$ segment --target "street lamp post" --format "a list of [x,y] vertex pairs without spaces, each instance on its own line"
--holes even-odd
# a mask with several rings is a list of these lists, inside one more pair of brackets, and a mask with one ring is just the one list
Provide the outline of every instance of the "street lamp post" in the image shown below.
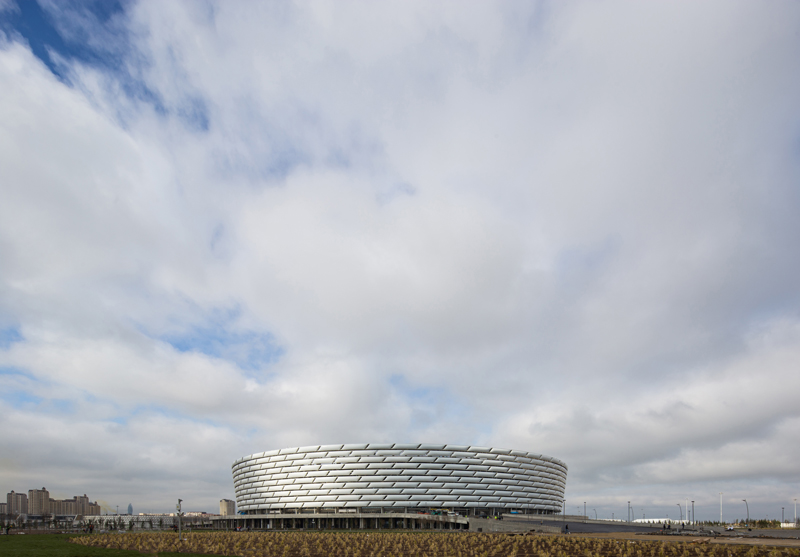
[[628,505],[627,512],[627,522],[630,522],[630,507],[631,509],[630,501],[628,501],[627,504]]
[[183,540],[182,539],[181,517],[183,513],[181,511],[181,505],[182,499],[178,499],[178,502],[176,506],[177,511],[178,525],[179,541]]
[[692,521],[695,525],[697,523],[696,518],[695,510],[694,505],[694,500],[691,501],[692,505]]
[[596,509],[593,509],[593,510],[595,514],[595,518],[596,520],[598,519],[597,514],[597,513]]
[[721,526],[723,522],[723,517],[722,496],[723,492],[719,492],[720,500],[720,522]]
[[784,523],[785,522],[784,517],[784,507],[782,507],[782,516],[781,523]]
[[586,502],[584,502],[584,517],[586,517]]
[[683,511],[681,506],[678,502],[677,506],[679,506],[679,518],[681,522],[683,519]]
[[745,498],[742,500],[746,503],[747,515],[747,520],[746,525],[749,526],[749,506]]

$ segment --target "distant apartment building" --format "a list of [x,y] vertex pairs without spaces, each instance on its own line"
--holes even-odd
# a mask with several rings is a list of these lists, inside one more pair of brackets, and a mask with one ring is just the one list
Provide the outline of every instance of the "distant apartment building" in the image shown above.
[[7,514],[15,515],[16,514],[28,514],[28,499],[26,494],[22,493],[15,493],[13,490],[7,494]]
[[8,512],[8,507],[7,503],[0,503],[0,515],[6,515]]
[[99,515],[101,512],[101,507],[95,502],[90,502],[88,497],[85,493],[83,496],[77,496],[73,498],[75,505],[76,515]]
[[50,500],[49,493],[45,487],[40,490],[34,489],[28,491],[28,514],[35,515],[44,515],[50,513]]
[[48,490],[44,488],[29,490],[27,496],[23,493],[16,493],[12,491],[7,494],[6,510],[4,514],[25,514],[34,516],[53,515],[59,516],[96,515],[101,514],[101,506],[95,502],[91,502],[86,494],[82,496],[76,496],[71,499],[59,500],[50,498]]
[[51,513],[56,516],[77,515],[75,500],[60,500],[50,499],[50,505]]
[[226,499],[222,499],[220,502],[220,515],[235,515],[235,508],[236,504],[235,501],[230,500]]
[[79,511],[75,514],[83,515],[92,514],[96,514],[88,511],[88,507],[90,504],[89,499],[85,494],[82,496],[77,496],[73,498],[76,502],[76,510]]

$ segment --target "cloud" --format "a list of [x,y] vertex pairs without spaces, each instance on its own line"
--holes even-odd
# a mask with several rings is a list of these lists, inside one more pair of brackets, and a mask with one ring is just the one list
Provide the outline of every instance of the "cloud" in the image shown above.
[[0,13],[17,12],[19,9],[14,0],[2,0],[0,3]]
[[15,457],[0,461],[7,490],[42,484],[124,505],[139,492],[134,508],[168,508],[174,494],[208,510],[231,493],[230,462],[246,454],[282,446],[358,441],[443,442],[517,447],[560,457],[570,465],[567,499],[586,500],[608,515],[633,496],[653,509],[669,509],[690,491],[713,518],[717,492],[760,488],[764,512],[800,485],[789,463],[796,461],[793,363],[800,348],[797,257],[799,78],[795,66],[799,10],[786,3],[756,10],[742,2],[687,7],[652,4],[347,5],[323,3],[244,6],[177,2],[131,3],[105,14],[48,2],[41,5],[66,46],[49,51],[59,77],[13,32],[0,46],[0,365],[4,389],[0,417],[11,426],[0,435]]

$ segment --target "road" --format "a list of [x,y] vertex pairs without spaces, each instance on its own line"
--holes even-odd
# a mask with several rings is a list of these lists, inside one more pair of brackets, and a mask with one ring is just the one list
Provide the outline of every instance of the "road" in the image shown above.
[[503,522],[508,526],[513,525],[518,526],[521,531],[529,529],[531,525],[539,524],[549,526],[554,526],[564,530],[565,525],[569,525],[569,531],[573,533],[599,533],[622,532],[640,533],[657,532],[661,530],[661,528],[649,526],[641,526],[629,523],[621,522],[610,522],[606,523],[595,521],[577,521],[545,520],[530,518],[515,517],[512,515],[504,515]]

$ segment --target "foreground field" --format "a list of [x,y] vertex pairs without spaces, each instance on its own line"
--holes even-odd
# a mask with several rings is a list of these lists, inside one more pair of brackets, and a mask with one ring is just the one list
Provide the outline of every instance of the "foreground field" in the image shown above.
[[110,534],[75,537],[72,542],[91,547],[128,550],[160,554],[177,552],[214,554],[226,556],[259,557],[374,557],[407,556],[450,557],[572,557],[696,557],[703,556],[726,557],[800,557],[800,550],[794,548],[752,547],[714,544],[653,541],[599,539],[559,536],[522,536],[470,533],[327,533],[306,532],[246,533],[213,532],[184,534],[185,541],[179,541],[176,533]]
[[[67,542],[76,535],[70,534],[50,534],[0,535],[0,556],[5,557],[143,557],[139,551],[112,550],[69,543]],[[181,553],[179,555],[162,552],[157,557],[193,557],[191,554]],[[209,557],[207,554],[202,557]]]

